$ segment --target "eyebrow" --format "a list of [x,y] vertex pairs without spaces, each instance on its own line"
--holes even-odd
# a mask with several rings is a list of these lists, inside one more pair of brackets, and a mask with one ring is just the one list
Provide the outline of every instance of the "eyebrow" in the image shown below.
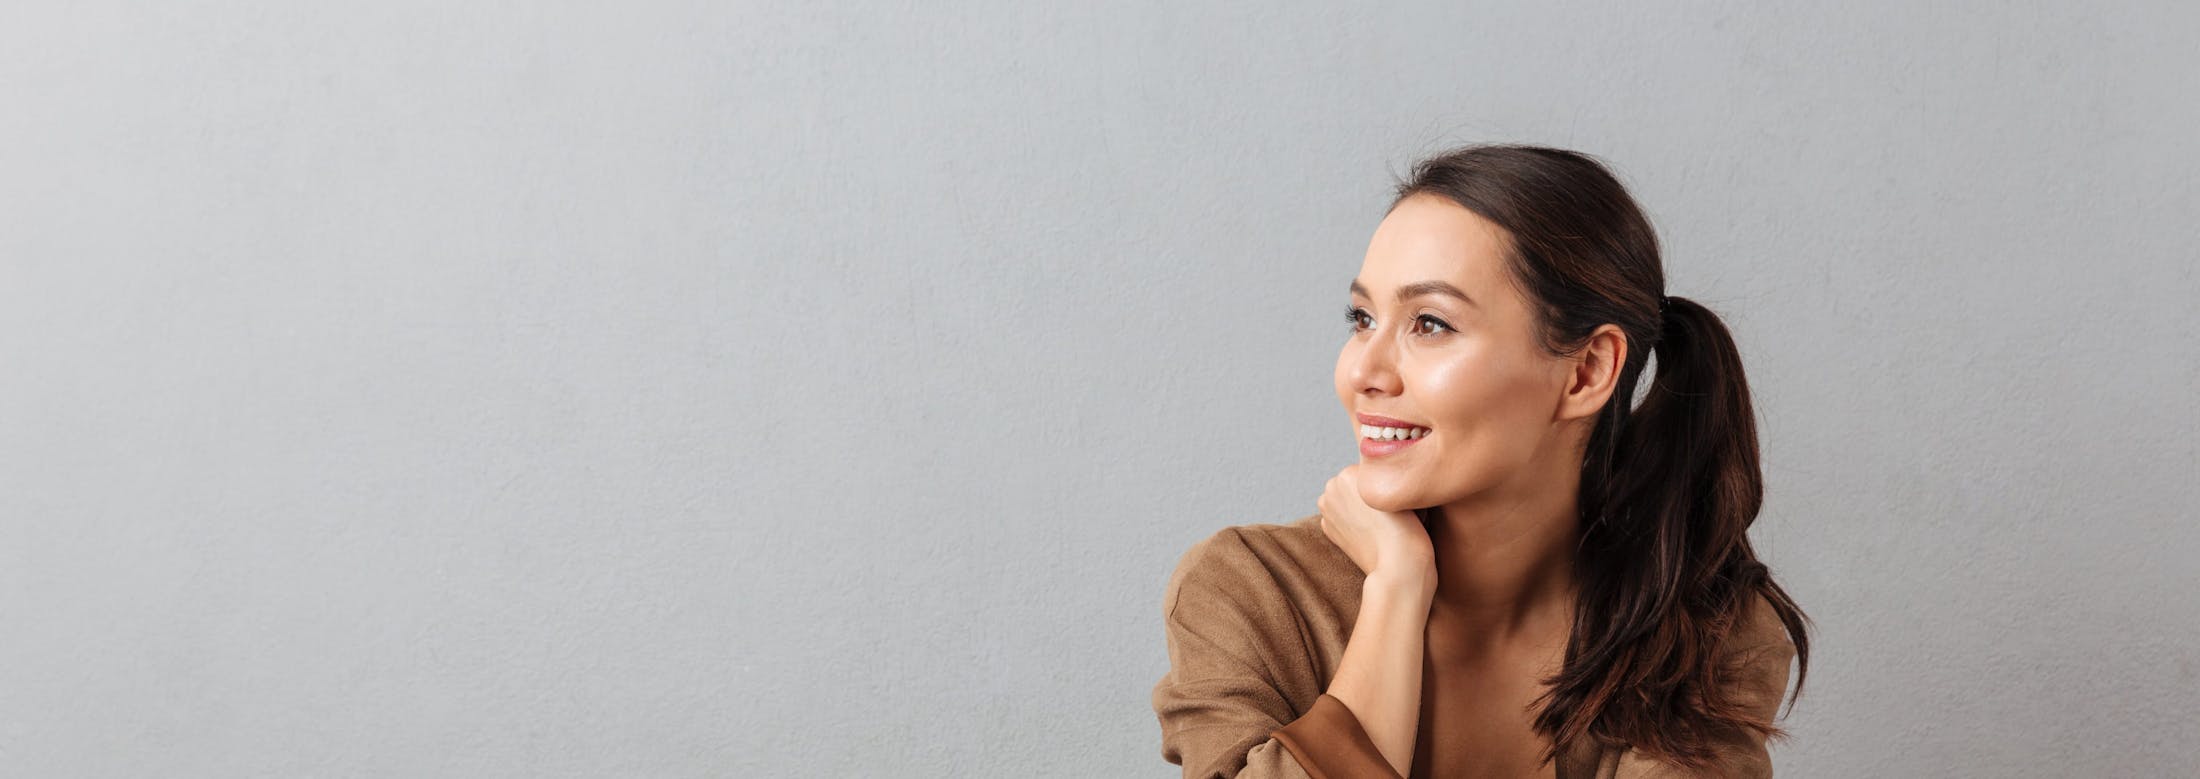
[[[1471,306],[1479,307],[1477,303],[1456,286],[1440,280],[1432,280],[1408,284],[1398,288],[1397,299],[1401,303],[1421,295],[1436,294],[1454,297]],[[1372,297],[1361,283],[1356,279],[1351,282],[1350,292],[1365,297]]]

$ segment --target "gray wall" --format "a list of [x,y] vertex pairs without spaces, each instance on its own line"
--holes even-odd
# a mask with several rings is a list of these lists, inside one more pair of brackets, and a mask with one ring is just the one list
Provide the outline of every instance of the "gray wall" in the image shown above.
[[806,4],[59,4],[10,6],[0,31],[0,776],[1169,776],[1146,695],[1165,666],[1159,593],[1180,552],[1216,528],[1308,514],[1326,477],[1354,459],[1329,382],[1344,296],[1393,177],[1416,156],[1464,141],[1531,140],[1600,154],[1628,181],[1661,228],[1672,289],[1726,315],[1743,347],[1761,419],[1769,497],[1753,538],[1818,624],[1816,665],[1775,756],[1783,777],[2195,775],[2200,631],[2200,372],[2195,11],[2169,2],[2118,8],[1690,5],[1418,3],[1383,10],[1170,3],[1115,10],[931,4],[817,11]]

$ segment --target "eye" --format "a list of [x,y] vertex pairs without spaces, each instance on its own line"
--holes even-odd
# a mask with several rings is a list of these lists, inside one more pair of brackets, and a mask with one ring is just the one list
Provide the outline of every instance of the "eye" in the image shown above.
[[[1348,306],[1345,315],[1350,330],[1355,333],[1359,332],[1363,329],[1362,320],[1369,316],[1364,309],[1354,306]],[[1433,324],[1443,329],[1437,332],[1423,332],[1417,328],[1416,332],[1423,335],[1435,335],[1448,332],[1457,332],[1449,324],[1433,316],[1424,314],[1419,316],[1414,320],[1418,324]]]

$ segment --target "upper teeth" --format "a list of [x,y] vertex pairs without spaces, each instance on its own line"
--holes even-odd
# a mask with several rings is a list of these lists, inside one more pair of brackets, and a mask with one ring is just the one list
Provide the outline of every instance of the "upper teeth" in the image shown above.
[[1363,438],[1386,440],[1417,438],[1423,437],[1430,432],[1425,428],[1398,428],[1367,425],[1361,425],[1360,431]]

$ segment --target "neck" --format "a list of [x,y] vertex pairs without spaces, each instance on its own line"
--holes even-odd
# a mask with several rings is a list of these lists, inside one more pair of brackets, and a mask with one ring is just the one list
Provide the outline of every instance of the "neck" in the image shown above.
[[1569,483],[1524,494],[1483,496],[1431,509],[1427,524],[1435,555],[1438,584],[1430,616],[1460,627],[1489,646],[1543,640],[1554,632],[1570,632],[1575,594],[1574,569],[1579,537],[1574,483]]

